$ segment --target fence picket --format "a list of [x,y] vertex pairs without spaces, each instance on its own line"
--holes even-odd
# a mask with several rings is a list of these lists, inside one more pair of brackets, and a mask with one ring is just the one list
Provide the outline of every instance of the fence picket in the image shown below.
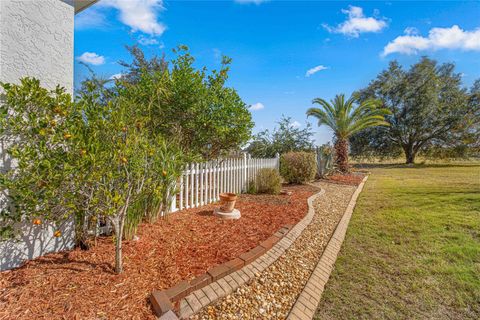
[[208,174],[208,179],[207,183],[208,183],[207,193],[208,199],[208,203],[211,203],[212,201],[213,183],[213,165],[211,161],[209,162],[208,163],[208,170],[207,168]]
[[271,168],[279,170],[279,159],[278,155],[274,158],[266,159],[252,158],[248,155],[244,155],[243,158],[216,159],[211,161],[200,163],[192,163],[185,166],[183,173],[179,178],[178,199],[176,194],[172,196],[172,210],[180,210],[197,207],[218,201],[221,193],[228,192],[239,193],[246,192],[250,181],[255,181],[259,170],[263,168]]
[[214,162],[212,162],[213,166],[212,165],[213,173],[213,198],[212,202],[216,202],[217,198],[217,190],[216,192],[217,184],[217,164]]
[[234,184],[233,192],[236,193],[238,193],[238,159],[234,159],[234,173],[235,177]]
[[221,159],[219,163],[219,193],[220,195],[223,191],[223,160]]
[[184,175],[180,176],[180,180],[179,197],[179,210],[183,210],[183,197],[184,179]]

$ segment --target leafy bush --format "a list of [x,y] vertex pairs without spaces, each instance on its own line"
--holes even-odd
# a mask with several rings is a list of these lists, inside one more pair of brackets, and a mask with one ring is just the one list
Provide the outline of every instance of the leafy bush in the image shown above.
[[304,183],[310,181],[314,179],[316,174],[316,158],[314,153],[306,152],[288,152],[290,153],[283,154],[280,159],[280,173],[287,183]]
[[[115,81],[115,86],[106,86],[107,94],[102,96],[118,97],[129,100],[135,107],[137,116],[143,119],[144,126],[153,133],[168,137],[168,141],[175,142],[185,155],[197,157],[196,161],[215,158],[237,149],[249,141],[254,123],[248,108],[234,88],[227,86],[231,59],[224,57],[220,69],[209,72],[206,68],[199,69],[195,67],[197,63],[186,46],[181,46],[174,50],[174,58],[168,62],[161,57],[154,55],[147,59],[141,49],[136,46],[128,48],[132,56],[132,63],[121,63],[125,68],[122,72],[123,76]],[[96,78],[87,80],[102,84]]]
[[248,189],[249,193],[256,193],[277,194],[280,192],[282,180],[280,175],[276,169],[264,168],[258,171],[254,181],[250,182]]

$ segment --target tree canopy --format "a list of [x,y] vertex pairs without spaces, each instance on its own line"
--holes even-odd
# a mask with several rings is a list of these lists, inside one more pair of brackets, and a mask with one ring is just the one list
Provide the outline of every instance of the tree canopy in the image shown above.
[[274,157],[277,153],[280,154],[286,153],[292,151],[308,151],[313,150],[314,146],[313,139],[313,132],[310,124],[308,122],[305,128],[301,128],[295,125],[291,117],[282,116],[282,118],[277,122],[278,126],[274,128],[272,132],[268,129],[260,132],[253,136],[252,140],[246,150],[254,157]]
[[174,52],[177,56],[168,63],[163,57],[153,56],[148,60],[138,46],[127,47],[133,58],[131,63],[120,62],[126,69],[120,78],[115,81],[115,85],[109,92],[113,95],[120,96],[130,101],[131,105],[138,108],[138,116],[144,119],[144,125],[150,130],[162,135],[177,144],[184,153],[194,157],[206,159],[214,158],[240,148],[250,139],[253,122],[248,107],[234,89],[226,85],[231,59],[223,56],[221,69],[209,72],[204,68],[198,69],[194,67],[195,60],[186,46],[179,46]]
[[392,113],[386,119],[390,126],[386,127],[368,129],[353,136],[351,140],[352,154],[357,155],[368,153],[382,155],[399,155],[403,150],[407,163],[413,163],[418,152],[429,148],[471,144],[478,143],[479,132],[480,110],[479,96],[480,82],[476,82],[470,91],[463,87],[461,74],[455,72],[455,65],[451,63],[438,64],[435,60],[423,57],[419,62],[413,65],[407,70],[403,69],[396,60],[390,63],[388,69],[383,71],[370,83],[368,87],[359,91],[360,99],[364,101],[368,99],[379,99],[385,108],[389,109]]

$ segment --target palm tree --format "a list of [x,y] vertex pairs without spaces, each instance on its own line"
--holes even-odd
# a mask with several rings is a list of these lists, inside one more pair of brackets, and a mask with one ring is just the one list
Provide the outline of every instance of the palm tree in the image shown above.
[[384,116],[390,114],[389,110],[381,107],[381,103],[376,100],[367,100],[360,103],[355,108],[355,104],[357,97],[353,94],[347,101],[344,94],[334,96],[336,97],[330,103],[323,99],[319,98],[315,98],[311,103],[319,104],[322,108],[310,108],[307,112],[307,116],[317,117],[319,126],[324,125],[328,126],[334,131],[335,139],[335,162],[338,169],[343,173],[349,172],[348,155],[348,140],[350,136],[366,128],[376,126],[388,126],[389,124],[385,120]]

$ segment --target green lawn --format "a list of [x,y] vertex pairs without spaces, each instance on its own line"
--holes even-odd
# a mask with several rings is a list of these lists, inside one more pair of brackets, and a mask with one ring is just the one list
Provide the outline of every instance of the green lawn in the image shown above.
[[385,166],[369,169],[372,173],[359,199],[347,232],[347,236],[317,311],[316,319],[480,319],[480,164],[452,165]]

